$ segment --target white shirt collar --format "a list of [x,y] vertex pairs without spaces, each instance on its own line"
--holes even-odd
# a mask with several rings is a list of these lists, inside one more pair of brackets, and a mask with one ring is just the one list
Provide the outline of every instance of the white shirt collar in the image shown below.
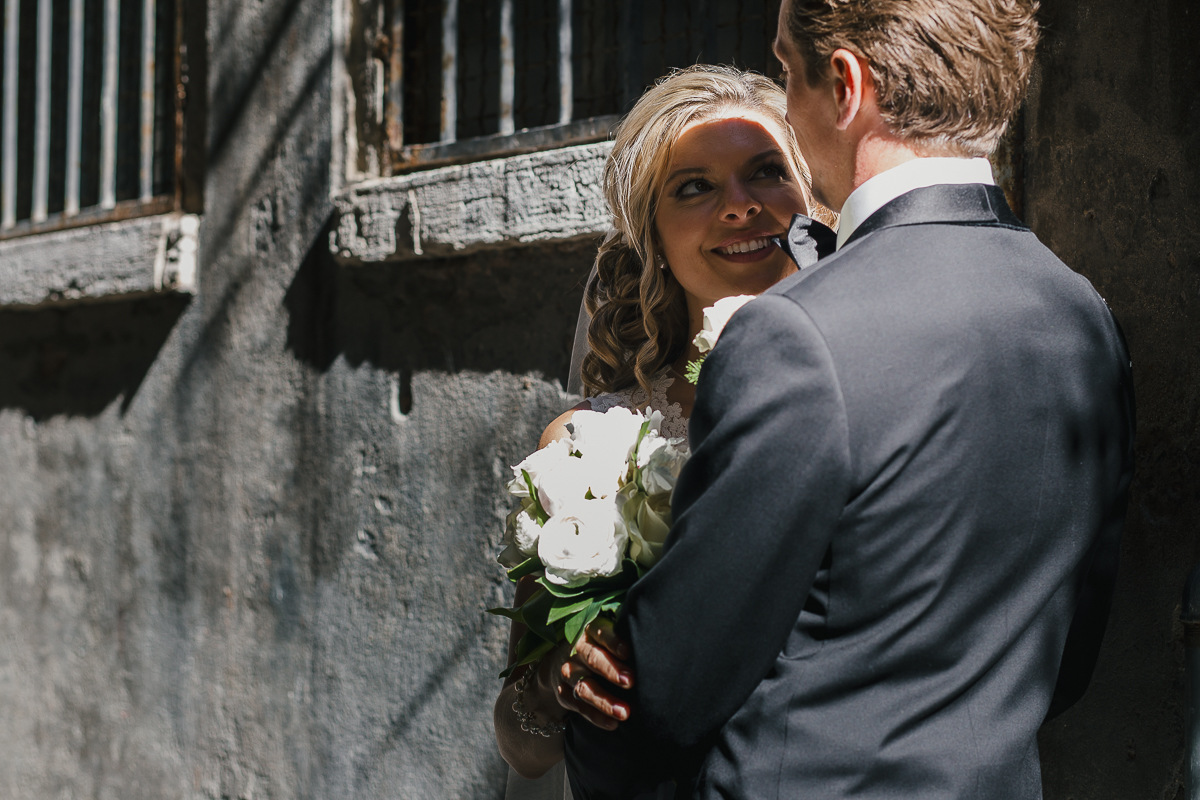
[[900,196],[916,189],[941,184],[977,184],[994,185],[991,164],[986,158],[965,158],[937,157],[913,159],[870,178],[851,193],[844,204],[841,212],[837,238],[837,249],[841,248],[857,228],[869,217],[885,205]]

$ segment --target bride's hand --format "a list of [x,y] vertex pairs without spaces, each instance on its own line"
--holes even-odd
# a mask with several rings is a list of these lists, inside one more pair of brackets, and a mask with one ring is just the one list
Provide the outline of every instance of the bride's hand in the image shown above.
[[615,634],[611,620],[601,618],[587,626],[572,657],[570,644],[564,644],[553,652],[552,677],[555,692],[560,705],[568,710],[577,712],[591,723],[606,730],[614,730],[620,721],[629,719],[630,709],[628,704],[606,691],[604,681],[626,689],[633,685],[633,672],[625,662],[629,655],[628,646]]

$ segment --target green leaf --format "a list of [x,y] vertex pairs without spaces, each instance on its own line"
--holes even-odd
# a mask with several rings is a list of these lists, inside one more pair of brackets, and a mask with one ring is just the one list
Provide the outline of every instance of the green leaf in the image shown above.
[[525,561],[507,571],[508,579],[514,582],[527,575],[532,574],[545,568],[538,556],[532,556]]
[[544,576],[540,577],[537,582],[557,597],[564,598],[579,598],[585,596],[595,596],[603,592],[615,589],[626,588],[634,582],[638,576],[634,569],[635,562],[628,558],[623,561],[622,572],[606,578],[594,578],[579,586],[573,587],[567,587],[552,583]]
[[623,606],[624,598],[622,595],[619,599],[615,598],[602,604],[601,609],[602,612],[613,615],[615,619]]
[[518,623],[525,624],[521,608],[516,608],[499,607],[495,608],[487,609],[486,613],[504,617]]
[[517,666],[533,663],[537,661],[556,646],[557,641],[548,641],[535,633],[531,630],[522,637],[518,644],[516,661],[500,673],[500,678],[507,678]]
[[564,638],[573,644],[572,654],[574,654],[574,645],[587,625],[594,621],[601,611],[601,603],[594,601],[584,609],[568,619],[564,627]]
[[587,607],[594,599],[589,596],[585,596],[580,599],[572,600],[565,598],[557,598],[552,609],[547,616],[547,623],[552,624],[557,622]]
[[695,386],[698,382],[700,371],[706,356],[701,356],[699,359],[689,362],[685,369],[685,378]]
[[547,591],[539,591],[521,606],[521,612],[525,623],[531,631],[538,633],[542,638],[553,641],[558,638],[553,626],[548,619],[548,615],[553,609],[556,598]]
[[530,497],[533,501],[533,507],[536,513],[533,516],[539,525],[543,525],[548,520],[549,516],[540,503],[538,493],[528,472],[524,468],[521,472],[527,487],[530,493]]

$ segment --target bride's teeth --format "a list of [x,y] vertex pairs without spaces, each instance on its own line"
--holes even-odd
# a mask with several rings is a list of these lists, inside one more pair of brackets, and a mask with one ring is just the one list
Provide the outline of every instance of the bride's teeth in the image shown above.
[[770,242],[770,238],[761,238],[737,243],[721,249],[726,254],[730,254],[745,253],[759,250],[765,248]]

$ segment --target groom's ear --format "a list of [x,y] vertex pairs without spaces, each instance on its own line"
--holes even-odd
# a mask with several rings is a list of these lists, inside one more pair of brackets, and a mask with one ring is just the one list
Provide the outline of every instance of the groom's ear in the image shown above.
[[839,130],[846,131],[858,119],[865,105],[874,103],[874,86],[868,62],[847,49],[839,48],[830,55],[830,70],[832,89],[837,112],[836,117],[836,125]]

